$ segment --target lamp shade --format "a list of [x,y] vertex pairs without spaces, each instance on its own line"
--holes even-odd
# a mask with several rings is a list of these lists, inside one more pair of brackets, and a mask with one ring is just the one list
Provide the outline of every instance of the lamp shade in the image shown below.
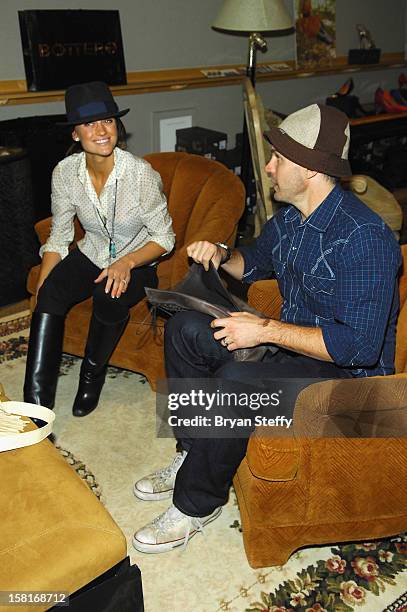
[[293,27],[293,23],[291,18],[284,5],[283,0],[224,0],[223,4],[213,24],[213,27],[224,30],[252,32],[260,32],[289,29]]

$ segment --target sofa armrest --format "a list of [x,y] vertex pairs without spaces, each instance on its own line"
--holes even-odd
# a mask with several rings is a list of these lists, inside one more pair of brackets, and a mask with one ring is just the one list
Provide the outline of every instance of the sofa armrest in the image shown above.
[[248,299],[249,305],[271,318],[278,319],[280,318],[280,313],[283,300],[278,288],[278,284],[276,280],[260,280],[262,281],[257,281],[250,286],[248,292]]
[[295,438],[312,437],[358,438],[381,437],[407,437],[407,373],[390,376],[332,380],[314,383],[301,391],[296,401],[293,419],[293,434]]

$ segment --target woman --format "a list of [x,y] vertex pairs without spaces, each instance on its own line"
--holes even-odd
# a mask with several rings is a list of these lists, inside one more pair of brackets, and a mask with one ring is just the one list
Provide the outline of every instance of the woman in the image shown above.
[[[93,310],[78,389],[73,408],[74,416],[85,416],[96,408],[104,381],[108,361],[128,321],[130,308],[144,297],[144,286],[157,286],[155,261],[174,247],[174,236],[160,177],[147,162],[124,150],[125,132],[120,119],[129,109],[120,111],[107,85],[100,81],[71,86],[66,92],[65,101],[68,125],[73,126],[72,136],[74,143],[65,159],[55,167],[52,178],[52,224],[50,236],[40,251],[42,261],[37,289],[37,304],[32,317],[24,389],[24,401],[53,408],[62,347],[65,315],[73,305],[93,296]],[[86,233],[74,250],[68,251],[73,238],[75,214]]]

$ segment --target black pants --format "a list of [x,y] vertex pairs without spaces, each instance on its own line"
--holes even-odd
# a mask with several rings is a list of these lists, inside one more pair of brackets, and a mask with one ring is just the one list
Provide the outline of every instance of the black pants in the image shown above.
[[119,298],[112,298],[110,293],[105,293],[106,279],[96,285],[94,281],[99,275],[102,270],[92,263],[79,249],[75,249],[53,268],[39,291],[36,308],[37,312],[53,314],[65,316],[72,306],[92,296],[93,300],[93,311],[95,315],[101,322],[109,324],[117,323],[126,319],[130,308],[141,300],[145,295],[144,286],[156,287],[158,283],[155,267],[149,266],[134,268],[131,272],[131,278],[126,292],[121,294]]
[[[195,312],[180,312],[167,322],[165,334],[165,355],[167,375],[170,378],[203,378],[212,377],[240,382],[276,378],[351,378],[350,372],[331,363],[314,359],[284,350],[279,350],[276,354],[268,356],[261,362],[236,362],[233,358],[233,354],[213,338],[213,330],[210,326],[211,317]],[[245,455],[248,438],[214,439],[197,439],[180,439],[181,447],[189,452],[176,477],[173,501],[178,509],[188,515],[201,517],[210,514],[215,508],[226,503],[230,486],[235,473]],[[310,384],[305,382],[303,388]]]

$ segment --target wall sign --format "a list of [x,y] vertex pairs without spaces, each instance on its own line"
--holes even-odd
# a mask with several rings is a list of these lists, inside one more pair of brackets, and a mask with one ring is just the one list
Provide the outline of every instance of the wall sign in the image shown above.
[[115,10],[26,10],[18,11],[25,69],[28,91],[38,91],[64,89],[73,84],[90,81],[101,80],[111,85],[119,85],[126,84],[126,74],[119,11]]

